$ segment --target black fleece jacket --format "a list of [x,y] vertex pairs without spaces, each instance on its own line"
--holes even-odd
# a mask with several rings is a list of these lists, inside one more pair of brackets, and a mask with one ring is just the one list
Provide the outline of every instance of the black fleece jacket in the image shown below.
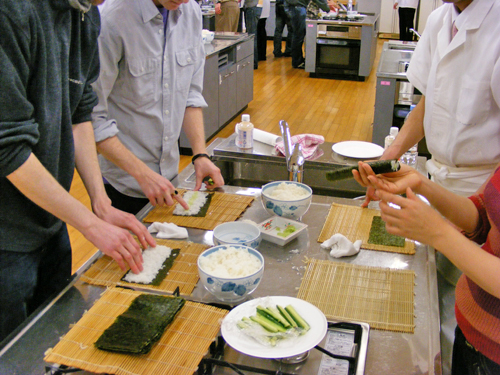
[[0,35],[0,250],[27,252],[41,247],[63,224],[56,218],[33,203],[17,190],[6,177],[22,165],[33,153],[62,186],[69,191],[74,172],[74,149],[72,125],[90,121],[93,107],[97,104],[97,97],[92,90],[90,84],[97,79],[99,69],[97,39],[101,22],[97,8],[93,7],[84,15],[69,5],[68,0],[0,0],[0,24],[2,28]]

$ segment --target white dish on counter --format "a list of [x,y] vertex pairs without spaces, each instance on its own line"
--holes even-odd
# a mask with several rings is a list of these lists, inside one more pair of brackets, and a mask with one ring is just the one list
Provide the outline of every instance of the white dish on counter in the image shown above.
[[[232,309],[224,319],[221,326],[221,332],[226,343],[234,349],[244,354],[255,357],[262,358],[285,358],[299,355],[313,348],[321,342],[326,334],[328,326],[326,317],[317,307],[308,302],[298,298],[283,296],[273,296],[254,299],[246,302]],[[310,326],[310,330],[305,334],[295,339],[283,340],[273,347],[263,345],[253,338],[240,331],[236,324],[240,320],[244,317],[249,317],[256,314],[256,307],[259,305],[267,306],[271,304],[284,306],[291,305],[297,312]]]
[[308,228],[306,224],[279,216],[275,216],[258,224],[261,234],[262,239],[276,244],[280,246],[284,246]]
[[376,144],[368,142],[360,141],[347,141],[343,142],[336,143],[332,146],[332,150],[338,154],[347,157],[364,159],[375,158],[379,157],[384,153],[384,148]]

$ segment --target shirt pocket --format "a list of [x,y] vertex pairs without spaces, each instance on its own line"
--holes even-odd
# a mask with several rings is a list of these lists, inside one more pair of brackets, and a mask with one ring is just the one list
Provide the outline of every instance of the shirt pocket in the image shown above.
[[492,105],[492,97],[489,81],[480,81],[471,77],[464,76],[462,86],[457,105],[456,114],[456,120],[460,123],[466,125],[472,125],[484,123],[487,119]]
[[178,51],[176,53],[176,66],[177,80],[176,85],[177,90],[186,95],[188,93],[191,83],[192,77],[194,73],[195,67],[195,63],[198,59],[197,52],[198,51],[194,48],[186,50]]
[[154,100],[156,88],[159,80],[158,74],[159,68],[159,63],[157,59],[151,58],[145,59],[134,59],[128,60],[128,68],[129,78],[127,81],[128,90],[124,90],[124,94],[135,103],[139,105],[146,104]]

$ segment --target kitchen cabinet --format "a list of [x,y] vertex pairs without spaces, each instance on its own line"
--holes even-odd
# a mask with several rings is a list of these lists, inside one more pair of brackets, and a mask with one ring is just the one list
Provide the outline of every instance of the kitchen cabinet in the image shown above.
[[[235,118],[248,104],[253,98],[253,36],[246,34],[239,34],[229,35],[216,33],[215,38],[211,44],[205,45],[206,58],[204,71],[203,94],[208,106],[203,109],[204,127],[206,140],[210,139],[219,129]],[[181,154],[192,154],[189,142],[183,130],[180,136],[179,143]]]

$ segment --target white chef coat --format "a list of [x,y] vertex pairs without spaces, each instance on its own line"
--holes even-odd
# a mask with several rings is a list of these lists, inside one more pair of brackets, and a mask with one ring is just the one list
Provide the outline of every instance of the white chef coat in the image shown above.
[[398,7],[403,8],[412,8],[417,9],[419,0],[394,0],[394,3],[398,3]]
[[[459,15],[453,4],[445,4],[432,12],[428,19],[427,25],[412,57],[407,74],[409,81],[426,96],[425,106],[424,129],[428,148],[436,162],[430,172],[438,183],[446,187],[446,180],[457,180],[468,179],[476,189],[483,183],[500,160],[500,58],[500,2],[493,0],[475,0]],[[451,32],[453,19],[458,29],[456,36],[451,41]]]

